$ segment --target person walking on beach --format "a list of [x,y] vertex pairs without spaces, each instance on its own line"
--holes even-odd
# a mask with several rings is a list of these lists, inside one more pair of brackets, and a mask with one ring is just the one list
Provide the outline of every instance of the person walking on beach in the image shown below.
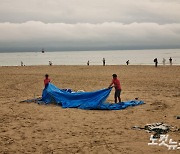
[[89,66],[90,62],[89,64],[89,60],[88,59],[87,66]]
[[129,61],[130,60],[126,61],[126,64],[129,65]]
[[45,74],[44,84],[45,88],[47,87],[50,81],[49,75],[47,74]]
[[163,62],[162,60],[164,67],[165,65],[166,59],[164,58],[163,57]]
[[117,102],[117,98],[120,103],[121,101],[120,95],[121,93],[121,87],[120,80],[118,79],[116,74],[111,75],[113,76],[112,82],[110,84],[108,88],[110,88],[113,84],[113,86],[115,89],[114,100],[116,104]]
[[103,58],[103,66],[105,66],[105,58]]
[[172,60],[171,56],[169,60],[170,64],[171,66],[172,64]]
[[155,67],[157,67],[158,62],[157,58],[154,59]]

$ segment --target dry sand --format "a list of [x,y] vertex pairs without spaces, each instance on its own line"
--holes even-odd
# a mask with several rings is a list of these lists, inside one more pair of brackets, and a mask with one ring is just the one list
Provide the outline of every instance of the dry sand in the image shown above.
[[[156,68],[153,66],[76,66],[27,66],[25,67],[0,67],[0,131],[0,153],[42,153],[44,154],[53,153],[57,154],[62,153],[116,153],[136,153],[140,154],[149,153],[179,153],[180,150],[168,151],[167,147],[159,146],[148,146],[151,133],[148,133],[143,130],[131,130],[133,126],[143,126],[148,123],[161,122],[180,128],[180,120],[174,117],[180,114],[180,66],[163,66]],[[121,81],[122,87],[122,100],[125,101],[133,99],[137,97],[147,103],[136,107],[130,107],[124,110],[114,111],[83,110],[79,109],[63,109],[55,105],[39,105],[35,103],[20,103],[20,101],[40,96],[42,92],[44,75],[45,73],[49,74],[53,84],[61,88],[70,88],[74,90],[78,90],[82,89],[88,91],[97,90],[108,86],[111,81],[112,74],[117,73]],[[170,138],[180,143],[180,132],[168,132]],[[107,101],[113,103],[113,95],[114,91],[113,89]]]

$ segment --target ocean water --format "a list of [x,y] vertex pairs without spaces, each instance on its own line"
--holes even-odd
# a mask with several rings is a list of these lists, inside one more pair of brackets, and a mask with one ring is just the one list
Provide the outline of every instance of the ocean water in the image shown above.
[[154,65],[153,59],[157,57],[159,64],[162,64],[162,61],[164,57],[166,60],[166,65],[169,65],[169,59],[171,56],[173,60],[173,64],[178,65],[180,65],[180,49],[162,49],[160,50],[124,50],[102,51],[63,51],[49,52],[45,51],[45,53],[37,52],[27,52],[5,53],[0,53],[0,66],[20,66],[22,61],[24,65],[28,66],[31,65],[48,65],[50,60],[54,65],[87,65],[87,61],[89,60],[90,61],[90,65],[102,65],[102,59],[105,58],[107,66],[108,65],[126,65],[126,61],[128,60],[130,61],[130,65]]

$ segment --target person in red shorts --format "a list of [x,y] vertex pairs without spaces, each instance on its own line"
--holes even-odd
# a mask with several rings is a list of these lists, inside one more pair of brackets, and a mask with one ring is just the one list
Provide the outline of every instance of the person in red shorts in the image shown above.
[[118,79],[116,74],[111,75],[113,76],[113,78],[111,84],[109,85],[109,89],[113,84],[114,89],[115,87],[115,92],[114,97],[115,103],[117,103],[117,99],[118,97],[118,101],[121,102],[120,93],[121,95],[121,87],[120,80]]
[[47,87],[50,81],[49,76],[47,73],[45,76],[44,83],[45,89]]

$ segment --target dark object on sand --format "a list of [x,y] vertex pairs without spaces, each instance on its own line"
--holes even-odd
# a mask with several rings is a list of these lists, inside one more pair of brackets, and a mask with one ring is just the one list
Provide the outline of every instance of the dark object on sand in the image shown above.
[[136,129],[140,130],[143,129],[147,131],[148,133],[152,133],[153,132],[154,133],[153,138],[160,138],[161,133],[162,134],[165,134],[169,132],[171,127],[171,126],[168,125],[163,123],[162,121],[161,123],[157,123],[147,124],[143,127],[136,126],[132,127],[132,129]]
[[154,134],[153,138],[159,138],[161,134],[165,134],[169,132],[170,130],[170,126],[166,124],[160,123],[152,123],[154,124],[149,124],[145,125],[144,129],[148,131],[149,132],[154,132]]
[[180,119],[180,115],[179,115],[175,117],[177,118],[175,119]]

